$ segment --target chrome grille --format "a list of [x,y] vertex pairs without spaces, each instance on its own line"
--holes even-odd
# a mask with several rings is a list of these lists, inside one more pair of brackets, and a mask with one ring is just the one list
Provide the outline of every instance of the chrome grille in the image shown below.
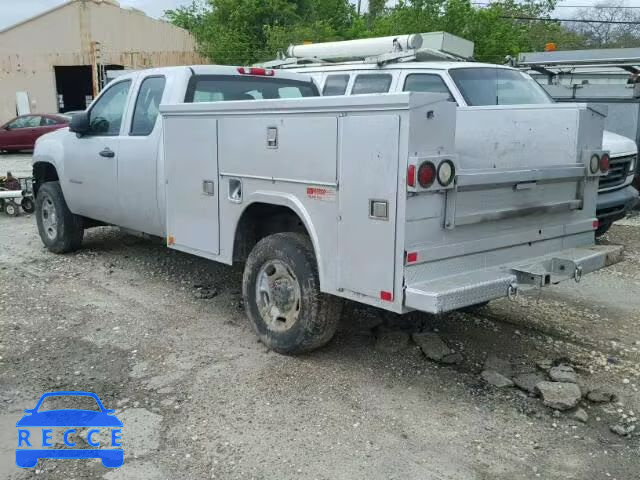
[[606,176],[600,177],[599,186],[600,190],[612,188],[623,184],[630,173],[629,171],[632,160],[636,157],[634,155],[616,158],[611,158],[609,171]]

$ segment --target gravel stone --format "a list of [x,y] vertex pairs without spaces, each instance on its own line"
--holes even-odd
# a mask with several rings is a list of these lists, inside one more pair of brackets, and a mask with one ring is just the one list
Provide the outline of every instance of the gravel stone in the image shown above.
[[614,433],[615,433],[621,436],[625,436],[629,435],[635,430],[635,426],[633,425],[624,426],[619,424],[614,425],[610,426],[610,430]]
[[463,356],[459,353],[456,352],[449,355],[444,356],[440,361],[441,363],[451,365],[458,364],[462,362],[463,360]]
[[518,388],[530,394],[537,396],[539,392],[536,388],[537,384],[546,380],[544,376],[540,374],[536,373],[526,373],[514,376],[513,381]]
[[536,367],[541,370],[547,372],[552,368],[553,364],[552,360],[548,359],[544,359],[536,361]]
[[576,373],[572,367],[564,365],[553,367],[549,370],[549,375],[552,380],[556,382],[571,383],[577,383],[577,378]]
[[454,353],[437,334],[430,332],[426,332],[424,333],[417,333],[412,335],[412,339],[420,348],[426,357],[434,361],[442,361],[445,357],[450,356]]
[[594,403],[608,403],[614,401],[616,395],[611,392],[602,388],[596,388],[589,391],[586,397],[590,401]]
[[578,408],[573,414],[573,418],[583,423],[587,422],[589,417],[587,413],[584,409],[580,408]]
[[493,370],[485,370],[481,373],[481,377],[488,383],[494,386],[499,388],[510,387],[514,385],[513,381],[500,373]]
[[489,354],[487,358],[484,365],[484,370],[494,371],[500,374],[505,377],[510,378],[513,376],[513,368],[510,362],[497,356],[493,354]]
[[551,408],[559,410],[567,410],[575,407],[581,398],[581,392],[578,386],[573,383],[543,381],[537,384],[536,387],[542,396],[543,404]]

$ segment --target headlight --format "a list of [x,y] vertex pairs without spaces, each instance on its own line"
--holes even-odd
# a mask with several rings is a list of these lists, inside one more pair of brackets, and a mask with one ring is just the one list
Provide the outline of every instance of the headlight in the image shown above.
[[637,155],[636,155],[632,157],[630,164],[629,170],[629,174],[635,173],[636,171],[637,159]]

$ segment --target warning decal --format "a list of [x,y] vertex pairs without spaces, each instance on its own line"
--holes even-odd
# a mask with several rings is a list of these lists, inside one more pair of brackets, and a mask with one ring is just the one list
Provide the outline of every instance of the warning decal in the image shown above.
[[308,186],[306,190],[308,198],[323,201],[334,202],[336,198],[336,189],[329,187],[316,187]]

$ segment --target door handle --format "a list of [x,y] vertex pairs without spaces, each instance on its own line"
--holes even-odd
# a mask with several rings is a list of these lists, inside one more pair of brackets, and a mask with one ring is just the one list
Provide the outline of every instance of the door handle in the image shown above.
[[115,157],[115,152],[114,152],[108,148],[106,148],[100,152],[99,155],[106,158],[111,158]]

